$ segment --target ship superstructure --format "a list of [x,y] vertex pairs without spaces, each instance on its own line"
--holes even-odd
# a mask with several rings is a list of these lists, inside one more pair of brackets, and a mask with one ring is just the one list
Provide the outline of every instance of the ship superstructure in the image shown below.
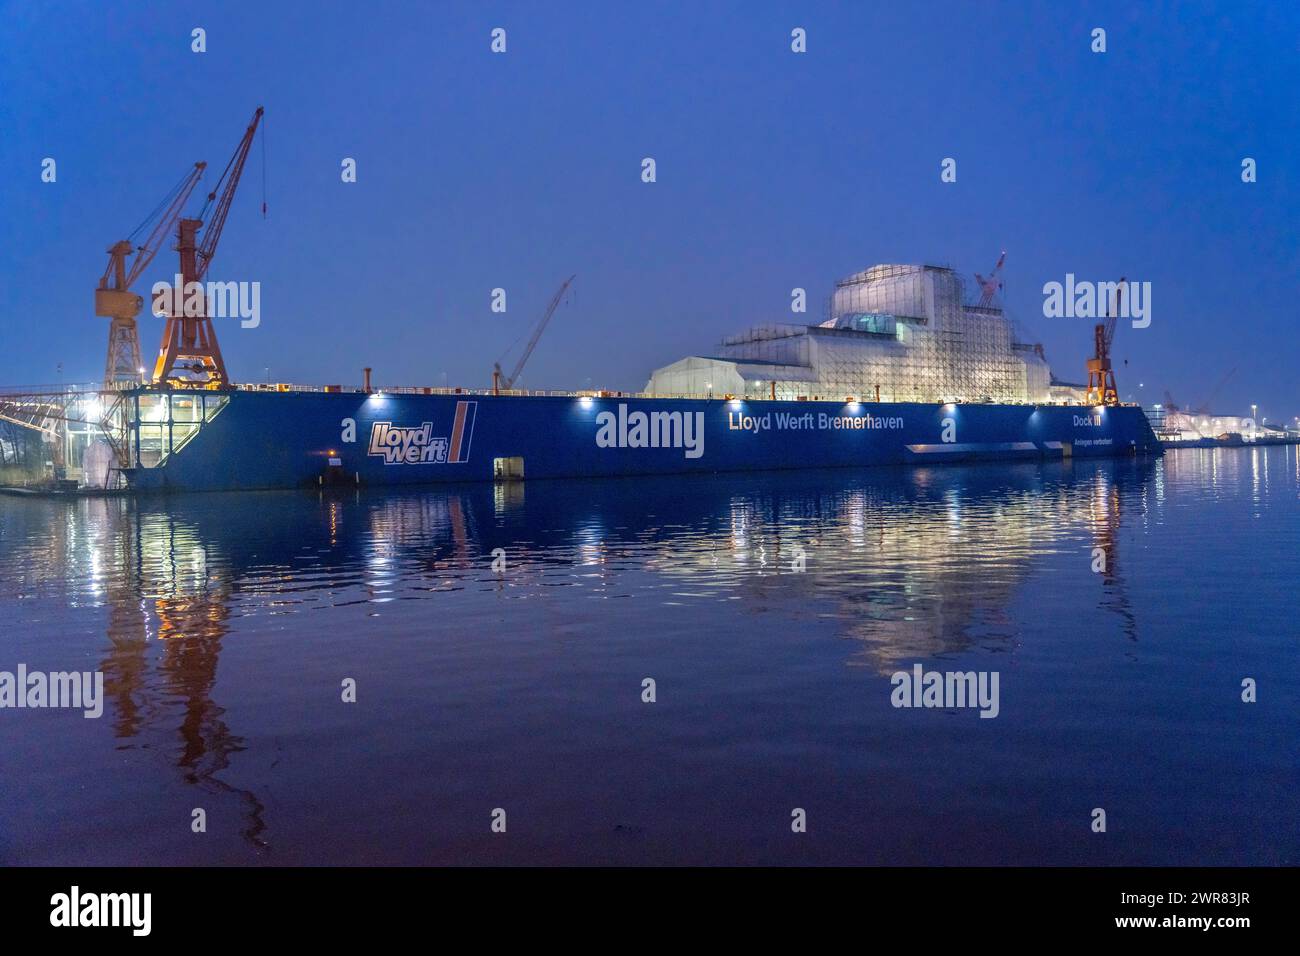
[[979,303],[968,303],[963,278],[952,269],[940,266],[879,264],[837,282],[829,303],[829,317],[818,325],[764,324],[723,340],[713,356],[689,356],[653,372],[645,390],[653,395],[726,395],[787,400],[851,398],[889,402],[984,402],[1016,404],[1070,401],[1078,399],[1079,387],[1055,382],[1040,345],[1020,341],[1013,322],[988,295]]

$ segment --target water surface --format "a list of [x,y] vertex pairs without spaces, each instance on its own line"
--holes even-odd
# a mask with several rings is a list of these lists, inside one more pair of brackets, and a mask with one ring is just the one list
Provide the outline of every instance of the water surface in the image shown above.
[[[1300,462],[1293,447],[1177,450],[1161,460],[815,472],[326,493],[238,493],[70,502],[0,497],[0,670],[102,670],[108,700],[98,721],[68,710],[0,710],[0,861],[12,864],[486,863],[1295,864],[1300,856],[1296,728],[1300,670],[1292,591],[1300,570]],[[890,674],[918,663],[928,669],[999,672],[1001,713],[892,707]],[[1241,702],[1241,681],[1258,681],[1258,703]],[[807,812],[808,833],[791,833],[792,809]],[[491,833],[493,809],[506,810],[507,833]],[[193,809],[206,810],[207,832],[191,832]],[[1096,807],[1107,811],[1107,833],[1090,829]],[[340,700],[346,678],[356,680],[357,702]],[[655,680],[656,702],[642,702],[643,679]]]

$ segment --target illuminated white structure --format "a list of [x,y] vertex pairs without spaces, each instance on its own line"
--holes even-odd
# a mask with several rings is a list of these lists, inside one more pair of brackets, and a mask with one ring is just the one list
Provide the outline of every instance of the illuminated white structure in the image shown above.
[[747,398],[878,399],[882,401],[1036,403],[1075,399],[1073,387],[1055,384],[1040,347],[1017,341],[1012,323],[999,307],[967,304],[962,279],[950,268],[918,265],[878,265],[837,282],[831,301],[830,318],[819,325],[762,325],[723,340],[716,356],[690,356],[654,372],[645,391],[661,395],[734,395]]
[[[1243,440],[1252,441],[1259,430],[1250,418],[1242,416],[1229,416],[1177,411],[1165,413],[1159,433],[1165,439],[1186,440],[1216,439],[1226,436],[1241,435]],[[1281,431],[1275,428],[1273,432]]]

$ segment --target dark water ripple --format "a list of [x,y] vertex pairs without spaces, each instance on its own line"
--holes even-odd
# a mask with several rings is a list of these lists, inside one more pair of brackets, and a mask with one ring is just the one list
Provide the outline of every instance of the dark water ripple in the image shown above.
[[[0,497],[0,670],[102,670],[107,701],[100,721],[69,711],[0,709],[0,861],[8,863],[272,863],[473,862],[1294,864],[1300,856],[1296,723],[1300,670],[1292,592],[1300,565],[1300,462],[1293,447],[1176,451],[1161,461],[824,472],[329,494],[268,493],[68,502]],[[912,667],[999,672],[1001,715],[982,721],[974,710],[892,708],[889,674]],[[1259,703],[1240,702],[1242,678],[1258,681]],[[507,834],[489,832],[493,808],[508,810]],[[790,833],[793,807],[808,811],[808,833]],[[1108,832],[1090,832],[1092,808],[1106,808]],[[357,703],[340,702],[343,679],[357,680]],[[206,810],[207,833],[190,832],[193,808]],[[644,677],[657,681],[657,702],[641,702]],[[1104,573],[1091,570],[1096,548],[1108,558]]]

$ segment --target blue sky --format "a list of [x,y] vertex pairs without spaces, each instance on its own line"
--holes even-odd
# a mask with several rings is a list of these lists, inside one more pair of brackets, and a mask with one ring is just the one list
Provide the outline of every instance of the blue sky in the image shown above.
[[[1213,404],[1226,412],[1257,402],[1263,416],[1300,416],[1295,365],[1300,339],[1300,4],[828,3],[24,3],[0,2],[0,384],[31,384],[101,376],[108,321],[94,316],[92,295],[110,244],[126,235],[196,159],[223,167],[256,105],[264,105],[268,218],[261,218],[263,146],[256,144],[209,278],[261,282],[261,327],[218,326],[234,379],[354,383],[369,364],[382,384],[488,385],[492,363],[535,322],[559,282],[577,272],[577,298],[558,313],[519,384],[533,388],[641,388],[651,369],[687,354],[711,354],[719,338],[759,321],[789,321],[790,288],[807,287],[816,319],[835,279],[878,262],[928,262],[985,272],[1006,248],[1006,302],[1064,379],[1081,380],[1092,337],[1088,320],[1042,317],[1042,285],[1051,280],[1132,278],[1152,282],[1152,326],[1119,328],[1115,349],[1121,394],[1200,404],[1235,367]],[[156,351],[161,321],[142,316],[145,361]],[[174,272],[169,248],[151,266],[148,283]],[[508,53],[489,52],[491,28],[507,29]],[[790,52],[790,30],[807,29],[808,53]],[[1241,183],[1241,159],[1257,159],[1258,183]],[[940,183],[942,158],[957,159],[957,183]],[[190,52],[190,30],[207,29],[207,53]],[[1090,30],[1107,29],[1107,53],[1090,52]],[[357,159],[358,182],[340,182],[342,158]],[[41,183],[41,159],[56,158],[58,182]],[[658,182],[641,183],[640,161],[656,158]],[[507,289],[508,312],[490,311],[492,288]]]

